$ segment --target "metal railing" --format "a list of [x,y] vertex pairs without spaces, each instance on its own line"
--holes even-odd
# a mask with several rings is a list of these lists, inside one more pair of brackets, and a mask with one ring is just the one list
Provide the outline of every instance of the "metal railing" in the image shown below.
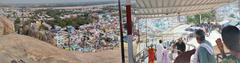
[[135,60],[135,63],[140,63],[144,62],[145,59],[149,57],[148,56],[146,49],[143,50],[136,54],[135,58],[134,56]]
[[[219,53],[216,55],[216,59],[217,63],[221,63],[221,62],[223,59],[224,58],[221,53]],[[230,55],[230,53],[229,52],[224,54],[226,54],[226,56]]]

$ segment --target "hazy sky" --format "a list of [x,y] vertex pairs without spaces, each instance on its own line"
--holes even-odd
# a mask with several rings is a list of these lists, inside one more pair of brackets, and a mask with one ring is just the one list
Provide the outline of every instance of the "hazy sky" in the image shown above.
[[116,0],[0,0],[0,3],[63,3],[67,2],[65,3],[74,2],[96,2],[99,1],[97,2],[104,1],[118,1]]

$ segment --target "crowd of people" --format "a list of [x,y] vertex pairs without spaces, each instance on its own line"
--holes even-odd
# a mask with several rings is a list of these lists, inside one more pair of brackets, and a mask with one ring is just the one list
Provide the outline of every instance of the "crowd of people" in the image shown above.
[[[193,25],[189,28],[185,29],[186,31],[190,31],[194,32],[199,29],[202,29],[206,34],[206,36],[210,36],[211,31],[218,29],[216,30],[220,32],[221,30],[221,28],[222,26],[216,23],[212,23],[208,22],[209,23],[203,23],[195,25]],[[193,37],[194,33],[192,34],[189,35],[190,38]],[[196,27],[193,29],[191,29],[191,27]]]
[[[195,38],[197,42],[199,45],[198,47],[193,49],[189,51],[186,51],[186,46],[185,42],[182,41],[182,39],[178,39],[174,44],[172,44],[170,48],[165,46],[162,42],[163,42],[162,40],[158,41],[160,42],[156,44],[155,43],[156,47],[152,47],[154,46],[152,45],[147,49],[148,53],[148,63],[155,63],[153,62],[160,63],[199,63],[219,63],[217,62],[226,63],[240,63],[240,54],[239,56],[240,50],[239,52],[240,46],[239,40],[240,36],[240,30],[235,26],[227,25],[229,26],[225,26],[221,29],[221,33],[222,37],[221,37],[215,41],[217,43],[218,49],[222,52],[220,52],[222,56],[220,61],[216,60],[217,58],[217,54],[215,54],[214,46],[207,40],[205,38],[207,34],[207,32],[202,29],[196,30],[194,34],[195,34]],[[230,51],[230,55],[227,55],[225,51],[224,52],[223,44],[227,45],[226,46]],[[172,52],[174,54],[171,54]],[[171,53],[169,53],[170,51]],[[172,57],[174,58],[171,58]],[[172,59],[174,60],[171,60]]]
[[221,29],[222,26],[218,24],[214,23],[214,24],[209,22],[207,23],[203,23],[196,25],[196,26],[204,28],[203,31],[207,34],[205,35],[209,36],[211,32],[212,31],[215,29]]

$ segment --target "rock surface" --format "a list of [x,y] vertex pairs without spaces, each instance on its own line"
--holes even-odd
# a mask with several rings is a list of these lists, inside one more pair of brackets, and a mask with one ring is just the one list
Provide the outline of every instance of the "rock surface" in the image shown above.
[[77,63],[81,62],[81,60],[76,58],[77,57],[68,51],[63,50],[49,44],[33,38],[31,37],[20,35],[14,34],[10,34],[8,35],[4,35],[0,37],[0,63],[9,63],[13,60],[22,60],[27,63]]
[[[42,41],[28,36],[15,34],[7,34],[9,35],[4,35],[0,36],[0,63],[11,63],[11,61],[18,61],[18,63],[21,63],[21,60],[25,62],[26,63],[122,63],[120,62],[121,58],[120,53],[121,52],[119,48],[115,48],[112,50],[106,50],[98,52],[88,53],[83,53],[76,51],[68,51],[61,49]],[[125,48],[126,50],[125,49],[126,61],[127,59],[127,48]]]
[[14,32],[15,28],[14,27],[14,22],[5,17],[0,17],[0,35],[3,35],[4,33],[4,35]]

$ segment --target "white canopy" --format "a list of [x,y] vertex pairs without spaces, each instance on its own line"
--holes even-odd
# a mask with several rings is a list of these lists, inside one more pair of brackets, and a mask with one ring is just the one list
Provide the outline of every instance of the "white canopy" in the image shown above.
[[136,17],[143,18],[154,18],[164,16],[170,16],[187,15],[192,15],[201,13],[210,11],[218,7],[227,3],[229,3],[234,1],[236,0],[136,0],[137,6],[136,4],[135,12],[134,12],[136,16]]

